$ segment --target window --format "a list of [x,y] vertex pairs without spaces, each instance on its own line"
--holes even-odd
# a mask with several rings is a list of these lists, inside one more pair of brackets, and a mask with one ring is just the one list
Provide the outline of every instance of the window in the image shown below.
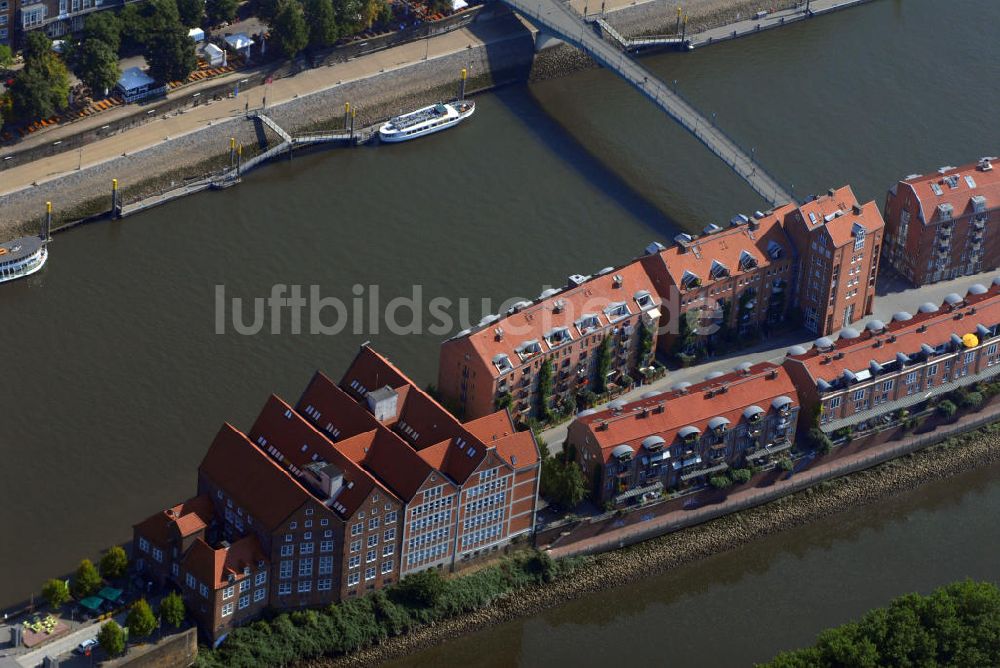
[[280,583],[278,590],[278,595],[287,595],[291,594],[291,583]]
[[312,575],[313,563],[313,559],[300,559],[299,564],[298,573],[299,577],[309,577]]
[[186,582],[187,586],[193,589],[197,589],[197,582],[195,578],[191,573],[186,573]]
[[355,552],[360,552],[361,546],[361,540],[356,540],[351,542],[350,547],[350,552],[354,553]]
[[303,539],[303,540],[308,541],[312,539],[312,532],[304,532]]
[[889,391],[893,389],[894,385],[894,379],[889,379],[884,381],[882,385],[882,391]]
[[929,376],[933,376],[937,374],[938,370],[938,364],[934,364],[930,365],[927,369],[927,375]]
[[332,589],[332,579],[327,578],[317,580],[317,591],[328,591]]
[[226,617],[232,615],[234,607],[233,603],[231,602],[223,605],[221,615],[222,617]]
[[394,540],[395,534],[395,528],[384,530],[383,539],[386,542]]
[[964,364],[968,364],[972,363],[975,359],[976,355],[976,351],[970,351],[965,354],[964,359]]
[[374,534],[367,537],[367,546],[370,547],[377,545],[378,541],[378,534]]
[[290,559],[286,561],[281,561],[279,569],[279,578],[284,579],[292,578],[293,563]]
[[304,523],[304,527],[307,528],[307,529],[312,527],[313,523],[313,521],[311,520],[306,520]]
[[324,539],[325,538],[329,538],[332,537],[332,530],[325,530],[323,534]]
[[300,554],[303,555],[312,554],[314,551],[314,542],[309,542],[307,543],[300,543]]
[[376,560],[377,553],[377,549],[369,549],[366,554],[366,563],[372,562]]
[[318,575],[330,575],[333,571],[333,556],[326,556],[324,557],[320,557],[318,561]]
[[913,371],[908,373],[905,378],[905,382],[907,385],[911,385],[917,381],[917,372]]
[[382,555],[383,557],[392,555],[394,551],[394,544],[388,544],[383,547]]
[[149,550],[150,544],[148,540],[140,536],[139,543],[139,549],[143,552],[148,552]]
[[832,398],[829,402],[829,407],[832,409],[838,408],[841,404],[841,397],[837,396]]
[[866,393],[866,389],[860,389],[855,391],[853,395],[853,399],[855,402],[860,401],[864,399]]
[[391,524],[395,522],[397,518],[397,511],[393,511],[386,514],[385,519],[385,524]]
[[360,556],[353,556],[349,558],[349,565],[348,563],[350,569],[357,568],[360,564]]
[[239,590],[241,593],[247,591],[250,587],[250,582],[249,578],[246,578],[240,582],[239,586]]
[[368,581],[374,579],[376,575],[376,568],[374,566],[366,568],[365,573],[365,580]]
[[250,603],[250,594],[244,594],[239,599],[239,609],[244,609],[248,607]]
[[266,590],[265,588],[259,588],[254,591],[253,600],[255,602],[259,602],[265,598]]
[[293,535],[291,534],[286,534],[284,539],[286,543],[287,542],[293,542]]
[[329,524],[329,520],[325,518],[324,518],[320,520],[320,526],[326,526]]
[[310,516],[314,514],[314,509],[312,508],[307,508],[305,512],[306,516]]
[[348,586],[356,586],[360,581],[360,573],[352,573],[348,575],[347,582]]
[[306,593],[311,592],[312,588],[312,580],[302,580],[298,582],[297,591],[299,593]]
[[162,563],[163,559],[163,553],[161,549],[154,547],[152,551],[152,555],[155,561]]
[[370,531],[373,531],[379,529],[380,521],[378,517],[374,517],[369,520],[369,525],[368,527]]
[[235,590],[233,586],[229,586],[223,590],[223,601],[231,598],[234,596]]
[[289,523],[289,530],[293,530],[297,529],[297,522],[293,521]]
[[280,556],[285,557],[289,557],[294,555],[294,545],[281,545]]
[[208,588],[205,584],[201,583],[199,586],[199,592],[203,598],[208,598],[209,594],[209,592]]
[[333,543],[332,539],[327,541],[322,541],[320,544],[320,552],[333,552]]
[[254,583],[256,587],[264,584],[266,580],[266,576],[267,574],[265,570],[255,575],[255,579]]
[[351,531],[351,535],[354,536],[360,535],[363,531],[363,523],[357,523],[352,526]]

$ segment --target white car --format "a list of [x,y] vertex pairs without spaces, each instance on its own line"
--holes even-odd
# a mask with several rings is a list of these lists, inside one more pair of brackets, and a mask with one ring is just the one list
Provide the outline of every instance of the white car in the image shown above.
[[99,643],[96,638],[92,638],[86,640],[82,642],[77,646],[76,651],[78,654],[85,655],[90,651],[95,650]]

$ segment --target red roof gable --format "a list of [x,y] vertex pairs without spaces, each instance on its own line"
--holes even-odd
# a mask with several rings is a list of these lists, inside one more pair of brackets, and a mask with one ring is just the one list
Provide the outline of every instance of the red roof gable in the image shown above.
[[[233,575],[233,583],[250,576],[258,569],[258,564],[266,559],[255,534],[251,533],[228,546],[224,545],[214,548],[201,539],[196,540],[186,554],[182,562],[183,567],[200,581],[217,590],[230,584],[228,576]],[[244,575],[244,568],[251,568],[251,575]]]
[[205,495],[199,495],[165,510],[156,513],[134,526],[141,535],[162,547],[169,545],[171,541],[177,538],[185,538],[205,529],[212,522],[213,510],[211,500]]
[[906,179],[901,182],[903,186],[911,189],[918,200],[921,208],[921,220],[925,223],[939,220],[938,206],[943,204],[952,206],[951,218],[955,218],[973,212],[972,197],[981,196],[985,198],[985,205],[987,209],[1000,207],[1000,170],[990,163],[992,169],[983,170],[977,162],[960,167],[945,167],[935,172]]

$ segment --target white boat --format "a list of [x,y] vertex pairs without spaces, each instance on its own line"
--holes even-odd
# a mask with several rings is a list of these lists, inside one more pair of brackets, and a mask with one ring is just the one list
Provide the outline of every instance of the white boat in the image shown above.
[[409,113],[392,118],[378,129],[381,142],[402,142],[446,129],[456,125],[473,114],[475,109],[475,102],[468,100],[461,100],[448,103],[439,103],[425,107]]
[[6,243],[0,243],[0,283],[9,281],[28,276],[40,270],[47,260],[47,245],[42,236],[20,238]]

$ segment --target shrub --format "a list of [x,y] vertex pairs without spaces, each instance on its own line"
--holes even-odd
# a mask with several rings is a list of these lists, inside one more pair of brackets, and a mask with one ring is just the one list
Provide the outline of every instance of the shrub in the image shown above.
[[981,392],[973,391],[966,394],[962,399],[961,407],[966,410],[973,411],[980,409],[983,405],[985,401],[984,395]]
[[740,469],[734,469],[730,472],[730,476],[734,483],[739,484],[744,484],[750,481],[752,474],[751,470],[748,468],[742,468]]
[[713,487],[717,489],[723,489],[727,488],[732,485],[732,482],[728,476],[724,475],[714,475],[709,478],[709,484]]
[[955,403],[948,399],[942,401],[937,405],[936,410],[937,414],[947,419],[953,419],[957,412],[957,407]]
[[782,470],[787,472],[791,472],[794,468],[794,464],[789,457],[783,457],[778,463],[778,467]]
[[184,601],[180,595],[176,592],[171,592],[161,600],[159,607],[159,614],[161,621],[175,628],[180,628],[184,621],[186,614]]

